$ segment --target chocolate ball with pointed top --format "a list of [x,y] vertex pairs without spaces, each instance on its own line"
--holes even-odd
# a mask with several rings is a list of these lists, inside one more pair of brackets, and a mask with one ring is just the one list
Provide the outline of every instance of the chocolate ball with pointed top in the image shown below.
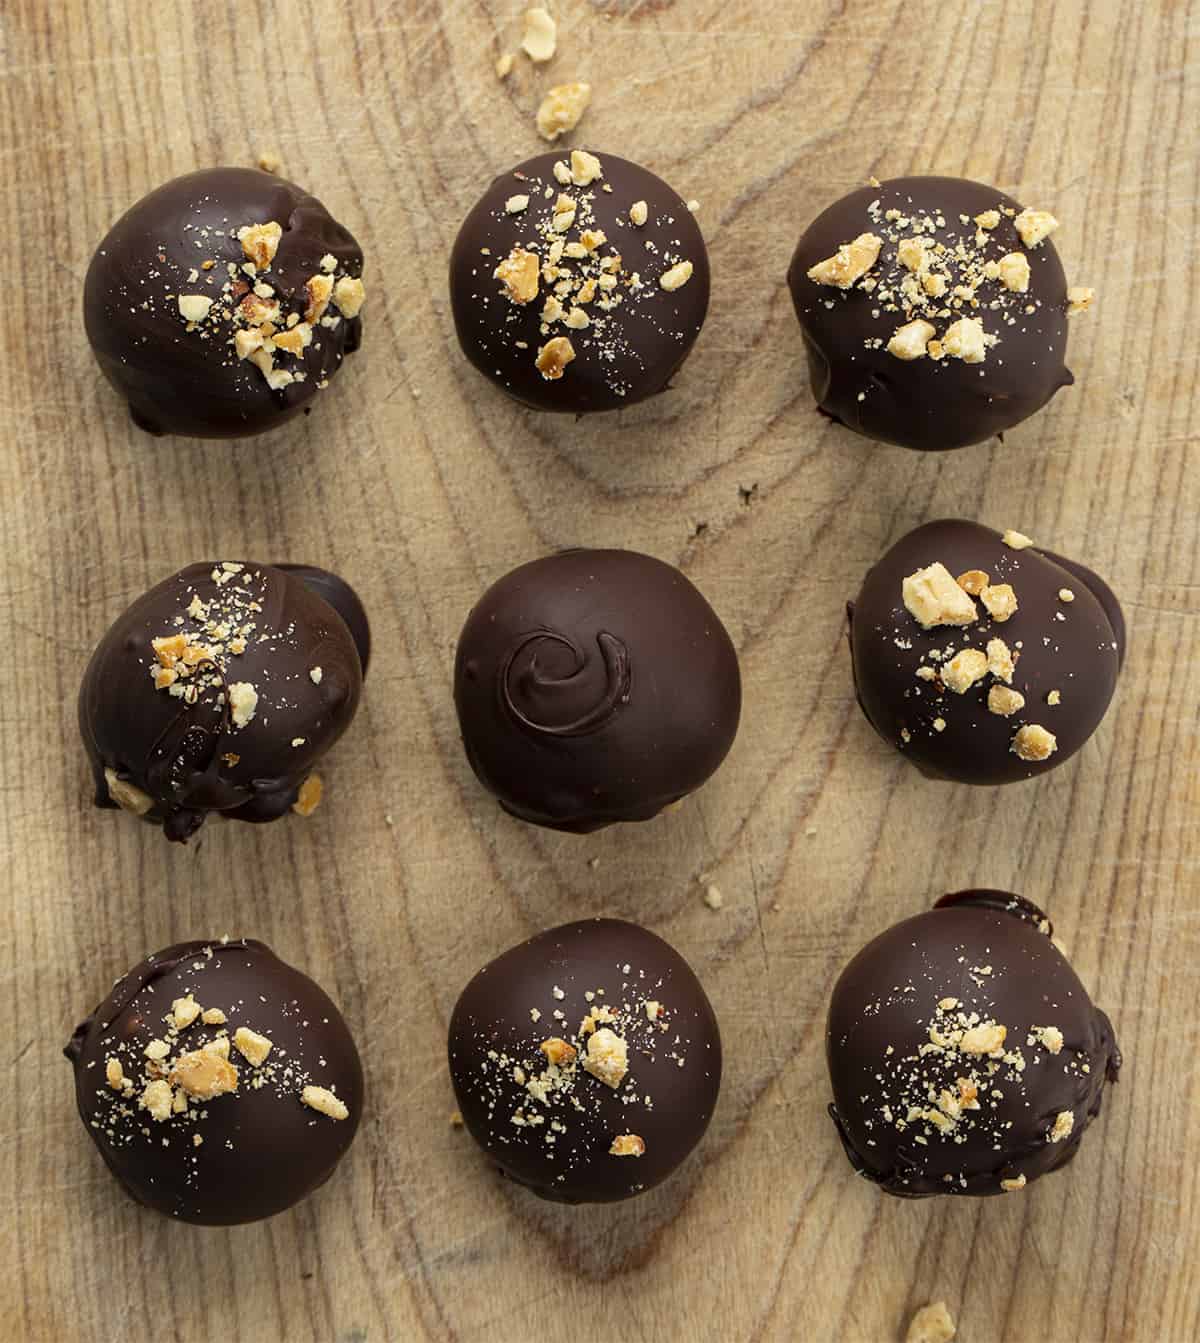
[[313,768],[349,726],[358,705],[370,633],[360,601],[343,579],[309,566],[280,567],[241,561],[195,563],[152,588],[118,617],[93,654],[83,678],[78,707],[80,730],[93,768],[97,806],[120,806],[162,827],[169,840],[187,840],[211,813],[243,821],[272,821],[293,809],[306,816],[319,804],[322,783]]
[[462,224],[450,258],[450,300],[459,342],[469,362],[506,392],[530,408],[579,414],[623,408],[664,391],[690,352],[706,317],[710,288],[708,256],[701,232],[683,199],[654,173],[617,155],[576,150],[538,155],[496,178]]
[[1095,732],[1111,701],[1124,654],[1125,624],[1115,595],[1098,574],[1011,531],[1001,533],[970,521],[950,519],[926,523],[899,540],[868,573],[858,596],[849,608],[852,667],[859,703],[875,730],[928,776],[975,784],[1002,784],[1036,777],[1068,760]]
[[353,236],[312,196],[293,183],[259,170],[225,167],[194,172],[168,182],[136,203],[114,225],[93,256],[85,281],[84,318],[87,335],[103,374],[128,404],[133,421],[146,432],[213,438],[243,437],[274,429],[308,407],[361,342],[362,252]]
[[125,974],[75,1032],[64,1052],[74,1067],[76,1099],[81,1120],[116,1179],[135,1201],[175,1219],[208,1225],[245,1223],[272,1216],[300,1201],[329,1178],[353,1141],[363,1110],[364,1084],[360,1056],[340,1011],[320,987],[257,940],[223,939],[182,943],[152,955]]
[[855,190],[821,213],[799,240],[787,277],[807,354],[813,393],[821,412],[868,438],[926,451],[952,450],[1004,433],[1040,409],[1074,378],[1064,364],[1070,300],[1062,264],[1047,234],[1058,224],[1047,212],[1028,210],[997,188],[964,179],[918,175]]
[[454,673],[455,699],[464,746],[474,773],[511,814],[540,825],[583,833],[620,821],[646,820],[697,788],[717,769],[735,739],[742,693],[737,657],[727,632],[705,599],[679,570],[652,557],[628,551],[580,549],[562,552],[521,566],[493,585],[470,613],[459,640]]
[[720,1033],[711,1005],[690,966],[669,944],[644,928],[618,919],[587,919],[546,931],[507,951],[478,972],[463,991],[451,1017],[448,1046],[450,1074],[465,1127],[501,1172],[545,1199],[570,1203],[618,1201],[646,1191],[668,1177],[694,1149],[708,1127],[719,1093],[722,1063]]
[[1121,1059],[1110,1020],[1092,1001],[1052,936],[1051,924],[1033,903],[1008,893],[984,890],[945,896],[932,911],[904,920],[872,940],[844,969],[833,990],[826,1032],[827,1061],[834,1095],[830,1111],[852,1166],[888,1193],[906,1197],[1013,1194],[1074,1158],[1086,1129],[1099,1113],[1106,1083],[1116,1081]]

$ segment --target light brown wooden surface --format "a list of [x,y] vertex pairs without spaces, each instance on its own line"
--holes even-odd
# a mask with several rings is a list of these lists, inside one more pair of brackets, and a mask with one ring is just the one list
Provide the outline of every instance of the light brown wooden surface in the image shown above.
[[[0,1319],[17,1339],[337,1340],[893,1340],[917,1305],[944,1296],[967,1343],[1187,1341],[1200,1335],[1197,724],[1200,607],[1196,206],[1200,7],[1185,0],[931,4],[918,0],[559,0],[560,55],[498,83],[491,63],[519,40],[519,0],[179,3],[16,0],[0,10],[0,217],[6,261],[0,320],[0,485],[6,543],[0,569],[0,858],[4,871],[0,1003],[7,1041],[0,1137]],[[1125,1049],[1125,1072],[1071,1170],[1006,1199],[894,1202],[851,1176],[824,1112],[823,1018],[832,978],[858,944],[942,893],[974,883],[1018,890],[1046,905]],[[449,685],[455,636],[484,585],[520,561],[569,543],[628,545],[683,565],[725,619],[742,655],[747,700],[739,741],[715,780],[673,815],[580,840],[506,819],[475,783],[459,748]],[[224,1231],[169,1224],[124,1199],[79,1124],[61,1044],[114,976],[167,942],[225,933],[259,935],[322,982],[342,1004],[363,1050],[371,1109],[349,1158],[323,1191],[273,1222]],[[1098,309],[1072,324],[1073,388],[999,444],[928,458],[856,440],[814,413],[783,275],[798,233],[818,209],[865,178],[909,171],[975,175],[1057,214],[1070,281],[1097,286]],[[378,648],[358,720],[325,767],[326,801],[315,817],[261,828],[212,823],[185,849],[123,815],[93,810],[73,704],[87,652],[129,599],[189,560],[242,556],[322,563],[348,576],[369,604]],[[703,1148],[665,1188],[615,1208],[552,1208],[500,1183],[450,1115],[443,1030],[457,992],[478,966],[525,934],[591,911],[638,919],[674,941],[705,980],[724,1028],[727,1079]],[[171,175],[220,162],[251,164],[268,148],[353,230],[367,253],[366,343],[307,421],[240,446],[151,439],[134,430],[90,359],[80,320],[81,279],[94,245],[125,206]],[[448,317],[444,268],[457,223],[491,175],[539,149],[532,116],[544,86],[582,76],[596,96],[575,141],[640,159],[701,205],[715,273],[712,313],[675,391],[596,423],[537,417],[507,403],[460,359]],[[1130,617],[1130,655],[1112,712],[1078,758],[1038,782],[994,792],[927,783],[872,734],[852,701],[842,606],[875,556],[914,523],[952,513],[1022,529],[1108,575]],[[719,913],[701,903],[704,872],[724,891]]]

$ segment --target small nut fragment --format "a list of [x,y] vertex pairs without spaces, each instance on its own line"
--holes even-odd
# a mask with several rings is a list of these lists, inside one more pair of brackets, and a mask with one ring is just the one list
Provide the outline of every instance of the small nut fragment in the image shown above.
[[682,288],[690,279],[693,273],[693,263],[689,260],[683,260],[673,266],[660,276],[660,285],[662,289],[671,292]]
[[1021,1173],[1016,1178],[1002,1179],[1000,1183],[1001,1188],[1006,1192],[1015,1192],[1025,1188],[1027,1181],[1025,1174]]
[[334,1092],[318,1086],[306,1085],[301,1092],[302,1103],[335,1120],[344,1120],[349,1117],[348,1107]]
[[265,338],[261,330],[256,328],[235,330],[234,339],[235,350],[239,359],[244,360],[263,347]]
[[556,380],[561,378],[567,365],[575,359],[576,355],[571,341],[565,337],[555,337],[539,350],[536,365],[545,380]]
[[973,220],[979,228],[990,230],[995,228],[1000,224],[1001,216],[998,210],[994,209],[975,215]]
[[358,316],[365,301],[365,289],[361,278],[345,276],[336,282],[333,293],[333,301],[346,319],[352,319]]
[[980,593],[980,600],[994,621],[1004,623],[1018,610],[1018,602],[1012,586],[1008,584],[987,585]]
[[221,1025],[226,1023],[226,1016],[222,1009],[216,1008],[208,1008],[203,1011],[201,1015],[202,1022],[207,1025]]
[[964,1053],[978,1055],[997,1055],[1002,1053],[1007,1031],[1006,1027],[993,1021],[988,1021],[966,1030],[959,1043],[959,1049]]
[[172,1110],[173,1094],[172,1087],[163,1079],[157,1079],[148,1083],[140,1097],[140,1106],[148,1111],[156,1122],[163,1122],[169,1118]]
[[506,79],[512,70],[514,62],[514,58],[511,52],[506,52],[498,56],[494,66],[496,77],[501,80]]
[[315,274],[304,284],[309,299],[304,314],[304,320],[311,324],[316,323],[326,311],[333,291],[333,279],[327,274]]
[[120,779],[113,769],[105,767],[104,775],[110,799],[120,807],[138,816],[143,816],[155,806],[154,799],[128,781]]
[[945,355],[961,359],[964,363],[973,364],[983,362],[987,353],[982,324],[977,318],[959,318],[947,328],[941,339],[942,348]]
[[273,174],[277,174],[282,166],[279,154],[274,151],[262,151],[257,158],[257,166],[263,171]]
[[554,141],[562,134],[575,128],[590,103],[592,86],[585,82],[574,82],[553,87],[548,91],[539,107],[536,117],[537,130],[545,140]]
[[171,1083],[182,1087],[190,1096],[207,1100],[236,1090],[238,1085],[238,1074],[236,1068],[212,1048],[202,1048],[185,1054],[177,1058],[170,1075]]
[[181,316],[189,323],[200,323],[206,318],[213,303],[212,298],[199,294],[180,294],[178,298],[178,307]]
[[617,1089],[626,1076],[628,1064],[628,1052],[625,1040],[607,1027],[601,1027],[588,1037],[587,1053],[582,1066],[590,1074],[613,1089]]
[[569,230],[575,220],[577,212],[577,202],[573,197],[560,193],[555,203],[552,216],[552,227],[555,232],[564,233]]
[[1027,548],[1034,544],[1031,538],[1018,531],[1007,529],[1002,536],[1002,540],[1005,545],[1013,549],[1019,550]]
[[228,687],[228,700],[231,712],[231,719],[235,728],[243,728],[254,718],[258,702],[258,695],[253,685],[247,682],[235,682]]
[[834,255],[816,264],[807,271],[808,278],[819,284],[848,289],[873,267],[878,258],[882,245],[882,239],[872,233],[862,233],[851,242],[841,245]]
[[539,1046],[540,1050],[551,1064],[561,1066],[573,1063],[578,1055],[576,1049],[566,1041],[558,1037],[552,1037],[542,1042]]
[[647,202],[642,199],[633,203],[629,210],[629,216],[630,220],[635,226],[640,227],[646,224],[648,217],[648,207]]
[[1059,227],[1059,221],[1049,212],[1025,208],[1014,219],[1014,225],[1025,246],[1034,248]]
[[506,296],[513,304],[524,305],[537,297],[539,286],[540,262],[537,254],[518,247],[513,248],[508,257],[501,261],[493,272],[494,278],[501,281],[505,287]]
[[193,994],[189,993],[188,995],[175,999],[172,1004],[172,1022],[177,1029],[182,1030],[190,1026],[201,1013],[201,1006],[195,1002]]
[[273,337],[273,342],[277,349],[281,349],[294,356],[299,357],[312,341],[312,329],[309,324],[301,322],[289,330],[277,333]]
[[942,666],[941,675],[944,686],[958,694],[962,694],[988,673],[986,654],[977,649],[970,648],[963,650]]
[[1015,660],[1008,646],[1002,639],[990,639],[987,644],[986,649],[989,672],[1000,681],[1011,684],[1013,674],[1015,670]]
[[1010,291],[1023,293],[1029,291],[1030,267],[1027,256],[1021,252],[1006,253],[997,263],[999,281]]
[[119,1091],[123,1089],[125,1082],[122,1065],[118,1059],[110,1057],[106,1061],[105,1071],[106,1081],[111,1088]]
[[521,213],[529,206],[529,194],[516,194],[507,198],[505,204],[506,213],[511,214]]
[[1064,1039],[1062,1031],[1052,1025],[1043,1027],[1035,1027],[1032,1032],[1034,1039],[1053,1055],[1057,1055],[1063,1049]]
[[611,1155],[622,1157],[630,1156],[638,1157],[645,1153],[645,1144],[643,1139],[635,1134],[623,1134],[615,1137],[609,1149]]
[[319,806],[323,791],[323,784],[320,776],[314,773],[309,775],[300,786],[296,802],[292,804],[292,809],[295,813],[305,817],[311,816]]
[[590,324],[590,319],[586,311],[579,307],[572,307],[563,320],[565,326],[572,329],[579,330],[586,329]]
[[1063,1110],[1056,1115],[1053,1125],[1047,1136],[1047,1142],[1057,1143],[1065,1139],[1072,1133],[1074,1125],[1074,1114],[1072,1110]]
[[925,1306],[918,1310],[910,1323],[906,1336],[905,1343],[949,1343],[956,1336],[956,1326],[944,1302],[940,1301]]
[[1048,692],[1046,699],[1047,704],[1052,707],[1057,707],[1061,702],[1061,691],[1054,689]]
[[924,357],[929,342],[935,334],[935,327],[930,323],[922,319],[916,319],[898,327],[894,332],[886,347],[888,353],[905,361],[909,361]]
[[1011,748],[1012,752],[1024,761],[1037,762],[1046,760],[1057,748],[1056,737],[1038,724],[1030,724],[1019,728],[1014,737]]
[[588,151],[576,149],[571,151],[570,158],[571,181],[577,186],[586,186],[603,177],[603,169],[600,158]]
[[978,619],[978,611],[969,595],[960,587],[946,567],[938,561],[904,578],[902,585],[903,604],[925,629],[940,625],[966,626]]
[[276,254],[283,231],[279,222],[271,221],[266,223],[252,226],[239,230],[238,237],[244,254],[260,271],[268,269]]
[[897,256],[902,265],[911,272],[922,275],[929,268],[929,255],[932,244],[932,240],[922,237],[907,237],[900,240],[897,249]]
[[557,26],[552,16],[543,7],[535,7],[525,11],[521,47],[534,63],[543,63],[548,61],[555,55]]
[[170,1055],[170,1046],[163,1039],[152,1039],[144,1050],[144,1056],[157,1063]]
[[258,1066],[265,1061],[272,1047],[272,1040],[244,1026],[238,1028],[233,1037],[233,1045],[251,1065]]
[[229,1037],[224,1033],[201,1047],[202,1052],[211,1053],[228,1061],[230,1049]]
[[1006,717],[1011,716],[1024,707],[1025,701],[1024,696],[1020,693],[1002,685],[993,685],[989,690],[987,702],[989,711],[995,714]]
[[960,587],[972,597],[977,597],[989,585],[990,577],[986,572],[976,569],[971,569],[957,576],[956,581]]
[[1089,311],[1095,299],[1095,289],[1084,286],[1072,286],[1067,289],[1068,315],[1074,315]]
[[1072,589],[1064,587],[1059,589],[1058,594],[1059,599],[1065,603],[1072,603],[1075,599],[1075,595]]

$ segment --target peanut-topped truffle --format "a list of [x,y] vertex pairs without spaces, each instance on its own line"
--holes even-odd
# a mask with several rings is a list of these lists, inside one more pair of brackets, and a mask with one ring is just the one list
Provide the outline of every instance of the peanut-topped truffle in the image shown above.
[[848,606],[853,671],[859,703],[875,730],[929,776],[976,784],[1001,784],[1036,776],[1064,762],[1086,742],[1100,722],[1112,698],[1124,653],[1125,625],[1118,601],[1105,582],[1085,567],[1038,547],[1019,531],[998,532],[966,520],[942,520],[923,525],[902,538],[868,573],[857,599]]
[[909,1197],[1014,1193],[1073,1159],[1087,1125],[1099,1114],[1105,1082],[1115,1082],[1121,1061],[1109,1018],[1095,1006],[1052,936],[1051,924],[1033,903],[1005,892],[981,890],[946,896],[930,912],[905,920],[875,938],[846,966],[833,990],[826,1033],[827,1058],[834,1097],[830,1111],[853,1167],[888,1193]]
[[363,1110],[363,1075],[358,1052],[341,1013],[319,986],[253,939],[224,939],[177,944],[147,958],[117,981],[106,998],[76,1030],[64,1052],[74,1066],[77,1103],[81,1119],[115,1177],[135,1200],[168,1216],[200,1224],[234,1224],[266,1218],[293,1205],[326,1181],[351,1144]]
[[349,726],[358,705],[369,638],[365,614],[352,589],[335,575],[303,566],[275,566],[239,561],[207,562],[187,567],[144,594],[117,619],[92,655],[79,693],[79,725],[95,776],[97,806],[119,806],[161,826],[169,839],[185,841],[212,811],[237,820],[271,821],[293,810],[308,816],[320,801],[322,784],[313,767]]
[[314,197],[293,184],[263,171],[228,167],[197,171],[170,181],[139,201],[114,225],[94,255],[85,281],[84,314],[87,335],[104,375],[128,402],[134,423],[150,433],[225,438],[253,435],[278,426],[306,407],[338,371],[344,355],[360,346],[363,256],[357,242]]
[[449,1070],[465,1127],[503,1173],[546,1199],[571,1203],[617,1201],[642,1192],[664,1180],[691,1152],[708,1126],[719,1092],[722,1064],[720,1034],[711,1006],[692,969],[669,944],[639,926],[615,919],[588,919],[546,931],[509,950],[481,970],[465,988],[454,1009],[449,1028]]
[[1068,314],[1091,306],[1091,289],[1068,289],[1061,262],[1049,237],[1059,222],[1046,211],[1026,208],[994,187],[963,179],[929,176],[875,182],[841,199],[818,216],[799,242],[787,277],[807,352],[814,396],[823,413],[867,437],[916,449],[939,451],[970,445],[1006,431],[1031,415],[1074,378],[1064,365]]
[[536,156],[495,180],[462,225],[450,259],[450,297],[459,341],[469,361],[508,393],[534,409],[580,413],[620,408],[664,391],[689,352],[705,319],[709,296],[709,266],[703,237],[685,202],[652,172],[614,155],[577,150]]

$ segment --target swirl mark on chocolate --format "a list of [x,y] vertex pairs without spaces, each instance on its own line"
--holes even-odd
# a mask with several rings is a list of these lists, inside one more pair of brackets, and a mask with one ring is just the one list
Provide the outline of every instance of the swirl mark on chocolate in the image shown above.
[[[519,707],[519,701],[529,702],[542,695],[565,692],[568,704],[586,684],[582,679],[589,666],[588,656],[582,648],[563,634],[543,628],[522,635],[506,657],[499,677],[499,691],[504,706],[519,723],[534,733],[556,737],[572,737],[585,735],[601,728],[629,701],[632,671],[628,648],[618,637],[603,631],[596,635],[605,676],[604,692],[593,706],[561,723],[541,721]],[[543,641],[569,649],[574,658],[574,664],[565,675],[545,674],[539,669],[537,650],[533,651],[524,667],[515,672],[515,665],[526,648]]]

